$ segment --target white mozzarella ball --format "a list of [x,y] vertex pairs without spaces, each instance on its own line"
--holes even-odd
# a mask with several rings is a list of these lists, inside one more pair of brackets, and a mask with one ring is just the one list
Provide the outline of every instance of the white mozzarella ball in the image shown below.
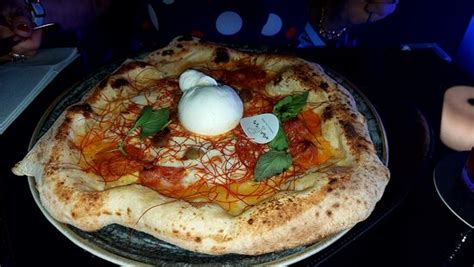
[[221,86],[215,86],[197,87],[187,90],[183,95],[178,106],[179,118],[183,126],[188,130],[197,134],[209,136],[219,135],[228,132],[237,126],[243,115],[243,104],[240,98],[234,90],[228,86],[223,85]]

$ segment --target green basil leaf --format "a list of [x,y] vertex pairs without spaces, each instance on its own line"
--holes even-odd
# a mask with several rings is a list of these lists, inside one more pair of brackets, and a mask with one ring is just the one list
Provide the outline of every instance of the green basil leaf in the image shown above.
[[280,126],[277,133],[276,137],[269,143],[269,147],[273,149],[273,150],[282,151],[286,150],[288,147],[288,140],[282,127]]
[[163,108],[155,111],[150,107],[146,105],[132,127],[118,145],[117,149],[126,156],[127,153],[125,149],[126,141],[127,137],[136,129],[139,127],[141,128],[140,135],[141,140],[146,137],[154,134],[163,129],[168,124],[169,120],[169,112],[170,114],[169,108]]
[[271,150],[262,155],[258,160],[254,172],[255,181],[259,182],[265,179],[281,173],[286,170],[291,166],[292,162],[292,157],[287,152],[283,151],[277,151]]
[[132,129],[139,127],[141,128],[140,137],[142,139],[148,136],[150,136],[156,133],[165,127],[168,122],[170,113],[169,108],[162,108],[154,111],[151,107],[147,106],[143,110],[141,114],[136,121]]
[[301,111],[306,103],[309,93],[307,90],[305,93],[298,95],[294,95],[288,96],[279,101],[274,107],[273,112],[282,122],[295,118]]

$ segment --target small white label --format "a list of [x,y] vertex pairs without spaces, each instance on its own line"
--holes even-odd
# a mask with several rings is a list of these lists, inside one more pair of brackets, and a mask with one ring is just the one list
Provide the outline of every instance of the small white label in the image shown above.
[[254,142],[259,144],[263,144],[271,142],[276,136],[279,128],[279,121],[277,117],[273,114],[269,113],[257,115],[255,116],[242,118],[240,121],[240,124],[245,134]]

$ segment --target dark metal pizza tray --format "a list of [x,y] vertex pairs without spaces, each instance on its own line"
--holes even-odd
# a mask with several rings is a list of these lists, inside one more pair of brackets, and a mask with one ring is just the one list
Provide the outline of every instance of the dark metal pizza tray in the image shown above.
[[[320,251],[314,255],[298,263],[312,265],[323,263],[338,253],[344,248],[352,245],[355,241],[366,233],[371,231],[378,222],[384,221],[386,217],[389,217],[392,211],[397,208],[403,200],[410,189],[413,178],[423,171],[423,167],[431,152],[432,148],[432,137],[431,130],[427,123],[425,118],[417,108],[411,105],[397,102],[385,101],[380,101],[380,99],[370,99],[370,102],[377,104],[376,108],[383,122],[389,144],[390,150],[386,158],[390,158],[389,167],[392,173],[390,182],[382,198],[369,218],[353,227],[350,231],[326,248]],[[74,262],[96,262],[105,263],[100,258],[82,257],[77,257]],[[89,254],[76,247],[77,251],[72,254],[83,255]],[[395,115],[389,111],[395,107],[400,111]],[[45,123],[43,129],[48,129],[48,123]],[[403,146],[397,145],[402,143],[405,144]],[[41,135],[41,129],[37,134]],[[63,241],[59,243],[65,245]],[[65,95],[70,96],[67,92]]]

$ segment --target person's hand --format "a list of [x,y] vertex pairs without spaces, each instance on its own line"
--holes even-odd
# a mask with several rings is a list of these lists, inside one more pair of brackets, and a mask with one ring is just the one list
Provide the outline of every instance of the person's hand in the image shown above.
[[394,12],[398,3],[398,0],[348,0],[345,7],[346,13],[346,19],[350,24],[354,25],[358,25],[366,23],[372,23],[380,20],[386,17]]
[[26,12],[21,7],[11,6],[2,9],[0,23],[0,44],[3,46],[12,46],[10,51],[7,50],[11,47],[2,47],[2,51],[5,51],[29,57],[35,55],[41,44],[42,36],[42,31],[40,30],[35,31],[33,23]]

